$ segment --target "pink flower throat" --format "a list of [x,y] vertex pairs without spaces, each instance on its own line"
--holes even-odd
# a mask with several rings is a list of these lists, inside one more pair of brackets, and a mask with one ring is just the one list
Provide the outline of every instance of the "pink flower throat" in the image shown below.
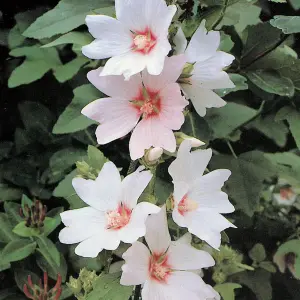
[[133,42],[132,49],[134,52],[138,52],[144,54],[149,54],[153,49],[155,46],[157,42],[157,40],[156,38],[149,28],[147,28],[143,31],[141,32],[135,31],[137,32],[133,33]]
[[149,264],[148,271],[149,269],[149,274],[152,279],[161,283],[166,283],[167,279],[171,272],[172,271],[170,266],[168,263],[168,258],[167,254],[157,254],[153,253],[149,260]]
[[106,213],[107,221],[107,229],[110,229],[117,230],[122,228],[128,224],[130,220],[132,212],[131,209],[130,209],[123,204],[121,203],[116,210],[113,210]]

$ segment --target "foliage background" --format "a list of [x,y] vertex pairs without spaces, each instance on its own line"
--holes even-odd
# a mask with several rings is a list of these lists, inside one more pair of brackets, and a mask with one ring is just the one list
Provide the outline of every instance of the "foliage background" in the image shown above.
[[[83,169],[74,170],[76,161],[85,161],[91,166],[91,172],[98,172],[106,159],[112,160],[126,174],[130,162],[128,154],[128,137],[98,148],[94,135],[95,125],[80,114],[81,107],[102,95],[87,82],[86,73],[105,62],[91,61],[81,55],[80,48],[91,40],[84,24],[84,16],[91,11],[113,15],[113,0],[62,0],[56,10],[50,11],[58,4],[56,0],[39,1],[7,1],[1,4],[0,73],[1,86],[0,133],[0,300],[24,299],[21,289],[29,273],[35,279],[41,276],[44,269],[54,281],[58,273],[62,274],[64,283],[72,275],[76,278],[81,268],[86,267],[99,273],[111,263],[119,260],[118,255],[105,252],[96,259],[85,259],[75,256],[73,247],[59,244],[57,236],[61,227],[59,213],[68,207],[77,208],[83,205],[72,189],[70,180]],[[176,34],[177,26],[181,23],[186,36],[190,37],[204,17],[207,21],[208,29],[222,30],[221,50],[234,54],[236,59],[228,71],[236,85],[236,89],[217,91],[229,103],[222,109],[208,109],[208,115],[203,119],[196,114],[191,106],[187,112],[186,121],[181,131],[205,141],[215,154],[209,168],[229,168],[233,173],[225,189],[238,210],[230,217],[239,229],[228,230],[224,239],[240,255],[233,260],[255,267],[252,271],[241,268],[229,270],[230,259],[220,259],[219,267],[206,274],[208,282],[219,284],[219,289],[224,299],[299,300],[300,282],[289,272],[283,274],[271,264],[275,253],[280,245],[291,239],[299,239],[299,211],[297,207],[280,208],[272,203],[269,187],[277,182],[278,177],[286,178],[293,187],[300,186],[300,93],[299,34],[300,30],[299,1],[292,0],[288,3],[280,1],[214,0],[193,1],[178,0],[181,10],[170,31],[170,39]],[[31,200],[40,199],[48,209],[48,224],[45,220],[43,235],[27,231],[18,210]],[[163,202],[169,195],[172,188],[167,170],[170,158],[158,167],[153,201]],[[114,278],[108,278],[109,294],[98,294],[104,282],[98,281],[94,286],[94,292],[86,299],[125,299]],[[70,289],[64,284],[63,298],[73,297]],[[299,243],[288,252],[299,253]],[[300,277],[300,262],[296,260],[295,267]],[[62,17],[61,12],[67,12],[69,17]],[[220,252],[225,258],[226,248]]]

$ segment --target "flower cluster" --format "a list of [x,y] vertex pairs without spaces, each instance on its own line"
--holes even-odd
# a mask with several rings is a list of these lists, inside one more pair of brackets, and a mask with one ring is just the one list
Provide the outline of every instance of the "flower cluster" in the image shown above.
[[[221,231],[229,227],[236,227],[221,214],[232,213],[234,209],[227,196],[221,189],[231,173],[229,170],[217,170],[207,173],[207,167],[212,155],[212,149],[190,151],[192,147],[204,145],[201,141],[180,135],[181,143],[176,155],[179,133],[173,132],[180,129],[185,119],[184,111],[190,99],[199,115],[204,116],[208,107],[221,107],[227,103],[212,91],[221,88],[229,88],[234,86],[224,68],[231,64],[235,57],[218,50],[220,43],[220,32],[212,31],[207,33],[203,21],[188,44],[180,27],[174,40],[176,55],[168,57],[171,47],[168,38],[168,30],[177,8],[173,5],[167,6],[164,0],[115,0],[116,18],[100,15],[87,16],[86,21],[90,32],[96,40],[82,48],[83,54],[94,59],[110,58],[104,66],[88,73],[88,80],[98,89],[109,97],[94,100],[82,110],[83,114],[99,123],[96,133],[98,144],[103,145],[120,138],[132,132],[129,143],[131,160],[141,159],[150,170],[142,166],[122,180],[118,168],[111,162],[105,163],[95,180],[83,178],[74,178],[72,183],[77,194],[87,204],[84,208],[62,212],[61,217],[65,227],[60,233],[59,238],[62,243],[70,244],[79,243],[75,250],[76,254],[85,257],[96,257],[103,249],[116,250],[121,242],[133,244],[123,255],[125,262],[121,279],[121,285],[143,285],[142,296],[143,300],[176,299],[184,298],[205,300],[220,299],[218,293],[210,286],[206,284],[198,274],[202,268],[208,268],[215,264],[211,255],[192,246],[192,234],[217,249],[221,246]],[[180,227],[186,228],[190,232],[175,241],[171,241],[167,222],[166,205],[160,207],[148,202],[138,202],[139,198],[153,178],[153,169],[149,165],[158,163],[164,149],[166,154],[172,153],[177,158],[169,165],[169,173],[173,179],[174,191],[170,197],[174,222]]]

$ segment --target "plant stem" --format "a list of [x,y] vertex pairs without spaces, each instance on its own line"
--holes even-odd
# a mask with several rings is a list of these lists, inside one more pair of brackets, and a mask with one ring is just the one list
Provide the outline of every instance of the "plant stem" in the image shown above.
[[225,0],[225,2],[219,17],[216,22],[212,25],[211,30],[213,30],[219,25],[223,18],[225,14],[225,12],[227,8],[229,1],[230,0]]
[[135,289],[134,297],[133,300],[139,300],[141,292],[141,285],[137,285]]
[[95,140],[88,131],[87,129],[83,131],[85,132],[85,133],[92,144],[93,146],[97,146],[97,142]]
[[136,168],[138,161],[139,160],[134,160],[136,161],[131,161],[128,169],[127,174],[128,175],[134,172]]
[[238,158],[229,140],[226,140],[226,142],[231,152],[235,159],[237,159]]

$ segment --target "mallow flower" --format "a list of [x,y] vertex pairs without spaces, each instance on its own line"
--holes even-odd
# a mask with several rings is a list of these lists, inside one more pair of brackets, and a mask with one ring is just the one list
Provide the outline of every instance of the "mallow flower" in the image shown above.
[[172,243],[168,229],[165,206],[163,206],[160,212],[149,216],[146,222],[147,231],[145,237],[148,247],[139,241],[135,242],[123,255],[125,263],[122,267],[123,272],[120,283],[123,285],[143,285],[142,296],[142,300],[180,300],[184,299],[195,300],[202,300],[213,299],[219,294],[206,284],[201,277],[191,271],[213,266],[215,263],[211,255],[204,251],[198,250],[191,246],[191,235],[186,236]]
[[180,86],[176,81],[180,74],[185,63],[185,59],[183,55],[179,55],[166,58],[164,69],[160,75],[155,76],[151,75],[145,70],[141,74],[136,74],[126,81],[123,76],[98,76],[102,72],[102,68],[88,72],[88,80],[98,89],[109,97],[96,100],[87,105],[82,111],[82,114],[100,123],[96,131],[97,141],[100,145],[105,144],[122,137],[126,135],[133,129],[129,144],[130,155],[132,160],[140,158],[144,155],[144,150],[154,147],[159,147],[171,152],[175,152],[176,148],[176,141],[173,130],[179,130],[184,122],[183,110],[188,103],[181,94]]
[[164,0],[115,0],[116,19],[105,15],[88,15],[86,18],[86,23],[91,34],[95,39],[92,43],[82,48],[83,55],[93,59],[103,59],[111,57],[107,62],[104,68],[101,72],[100,76],[113,75],[124,75],[127,80],[133,75],[139,73],[146,67],[148,72],[153,75],[159,75],[163,68],[165,58],[171,49],[171,46],[168,40],[168,29],[173,17],[176,12],[176,5],[167,6]]
[[137,204],[137,200],[152,178],[152,174],[148,171],[141,171],[143,167],[138,168],[135,172],[126,177],[122,181],[117,167],[111,162],[106,162],[96,180],[88,180],[81,178],[74,178],[72,182],[74,188],[78,196],[89,206],[79,209],[71,210],[61,213],[61,217],[62,221],[66,227],[59,233],[59,238],[62,243],[69,244],[79,243],[75,250],[75,254],[85,257],[96,257],[103,249],[114,250],[118,247],[121,241],[128,243],[133,243],[139,238],[145,235],[146,231],[145,222],[149,214],[159,212],[160,208],[150,203],[142,202]]
[[173,180],[174,188],[173,201],[174,199],[174,208],[172,213],[173,219],[179,226],[188,228],[189,232],[195,235],[206,242],[217,250],[221,243],[221,236],[220,232],[229,227],[236,227],[221,215],[221,213],[230,213],[234,211],[233,205],[229,202],[227,194],[220,190],[231,174],[230,170],[221,169],[213,171],[207,174],[203,175],[207,165],[211,159],[212,153],[211,149],[203,150],[198,150],[191,152],[191,141],[184,141],[180,146],[178,152],[177,157],[171,164],[168,171]]
[[179,80],[181,87],[187,96],[192,102],[197,112],[200,116],[204,116],[206,113],[206,108],[217,107],[222,107],[227,103],[212,90],[216,89],[231,88],[235,86],[227,74],[223,69],[231,64],[234,59],[234,56],[218,50],[220,43],[220,33],[217,31],[213,31],[207,32],[204,19],[200,25],[187,46],[187,41],[181,28],[180,27],[174,39],[177,54],[184,53],[187,59],[187,63]]

